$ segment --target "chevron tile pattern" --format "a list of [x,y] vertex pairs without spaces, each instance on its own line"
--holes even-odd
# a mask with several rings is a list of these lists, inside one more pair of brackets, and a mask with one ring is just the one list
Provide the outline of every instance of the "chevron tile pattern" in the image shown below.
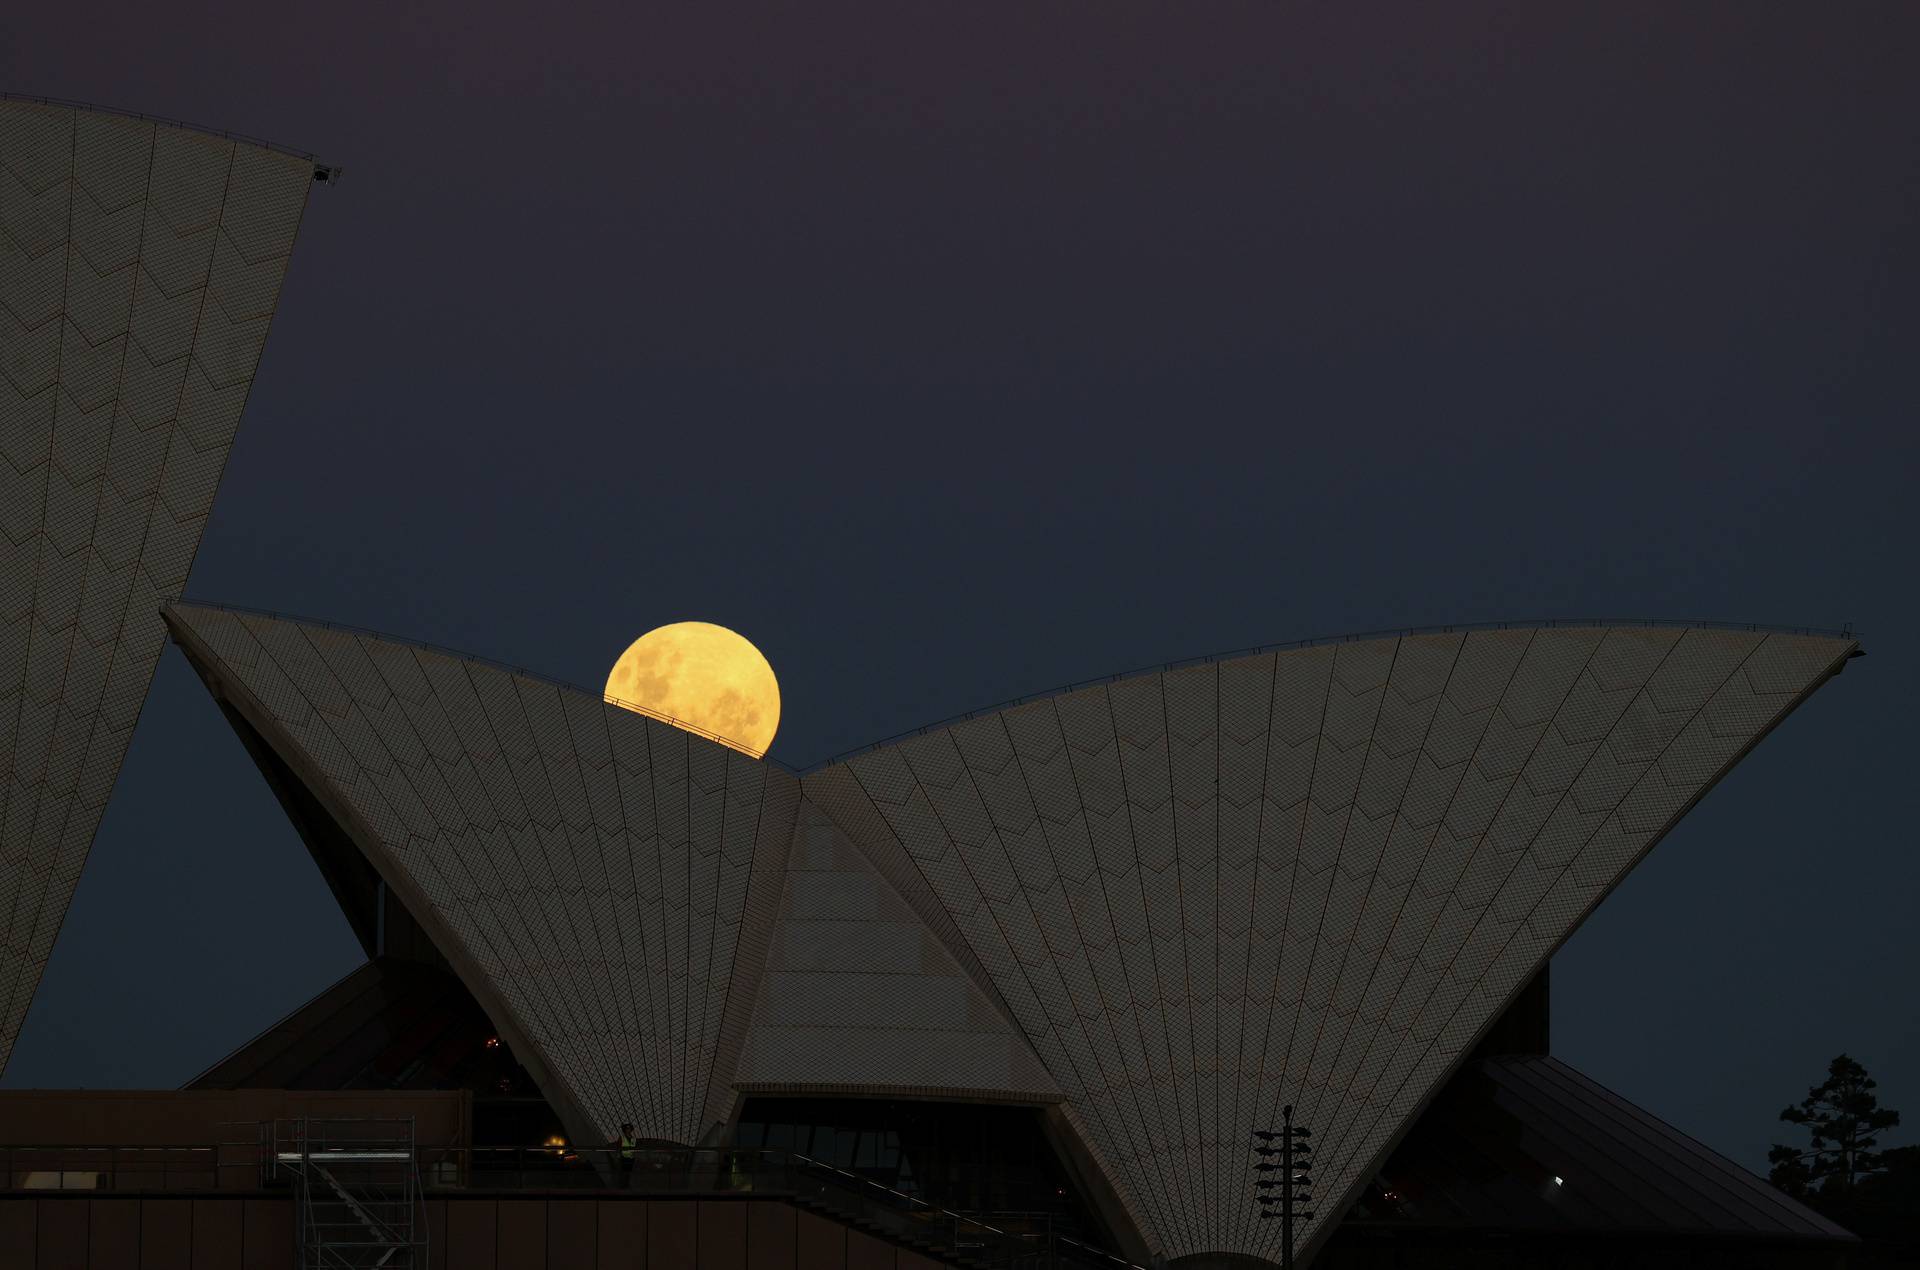
[[1276,1225],[1256,1220],[1248,1131],[1289,1101],[1315,1133],[1317,1214],[1296,1236],[1307,1257],[1444,1080],[1566,936],[1716,779],[1858,649],[1851,638],[1673,626],[1516,628],[1364,639],[1193,665],[1035,700],[861,754],[802,777],[579,691],[453,654],[285,619],[175,604],[166,619],[203,676],[273,746],[376,864],[521,1052],[576,1133],[605,1133],[627,1118],[649,1135],[692,1143],[727,1118],[740,1090],[819,1090],[1054,1103],[1154,1254],[1280,1257]]
[[4,1069],[77,882],[165,639],[158,610],[184,585],[253,378],[310,187],[312,163],[273,151],[168,125],[68,107],[0,100],[0,1071]]
[[1719,775],[1853,652],[1851,639],[1675,626],[1490,630],[1361,640],[1203,664],[1047,697],[877,749],[806,776],[805,787],[1026,1037],[1146,1240],[1164,1257],[1228,1253],[1278,1260],[1279,1223],[1257,1221],[1248,1133],[1289,1101],[1315,1134],[1317,1219],[1295,1235],[1303,1252],[1328,1231],[1425,1101],[1552,951]]
[[437,944],[533,1073],[578,1140],[606,1141],[628,1119],[645,1135],[690,1144],[731,1114],[733,1080],[778,904],[801,796],[797,777],[728,747],[607,703],[599,696],[459,656],[330,628],[194,605],[173,605],[166,621],[200,673],[283,757],[353,838]]

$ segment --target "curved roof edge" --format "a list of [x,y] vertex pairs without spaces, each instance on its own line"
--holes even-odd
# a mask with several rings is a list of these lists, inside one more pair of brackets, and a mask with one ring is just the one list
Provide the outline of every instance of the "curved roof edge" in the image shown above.
[[18,95],[0,96],[0,146],[12,175],[5,179],[6,265],[0,269],[0,304],[7,308],[6,375],[0,378],[0,501],[9,523],[0,543],[0,588],[7,596],[0,640],[0,696],[7,700],[0,744],[7,862],[0,875],[0,1064],[5,1068],[64,922],[166,644],[160,607],[184,587],[256,383],[318,169],[307,159],[134,116]]
[[[642,1125],[648,1136],[691,1145],[729,1115],[731,1076],[750,1015],[801,793],[799,778],[671,725],[609,707],[599,694],[574,692],[448,654],[375,637],[182,601],[161,610],[171,636],[252,750],[270,751],[285,772],[266,772],[275,793],[297,781],[341,835],[339,846],[360,855],[491,1019],[577,1140],[602,1140],[625,1118]],[[656,839],[655,869],[685,863],[687,889],[678,896],[658,879],[588,881],[603,826]],[[686,785],[685,820],[676,826],[625,816],[626,795],[654,785]],[[416,666],[418,695],[373,660],[374,644]],[[471,745],[482,731],[505,766],[484,770]],[[402,699],[437,702],[432,720],[387,707]],[[324,877],[330,872],[320,843],[289,808]],[[608,747],[580,759],[579,740],[597,735],[605,720]],[[526,698],[563,695],[585,708],[576,716],[559,700],[530,712]],[[647,987],[644,1006],[608,987],[610,979]],[[430,751],[467,770],[470,779],[450,782]],[[571,791],[551,783],[561,762],[579,775]],[[617,766],[647,785],[610,788]],[[544,799],[520,780],[537,769],[546,782]],[[515,858],[531,839],[539,839],[539,864]],[[677,907],[684,945],[665,935]],[[514,736],[514,757],[504,758],[497,737]],[[545,831],[565,821],[564,843]],[[429,660],[452,674],[438,683]],[[699,753],[712,755],[703,778]]]
[[[1858,639],[1862,634],[1848,627],[1828,628],[1771,623],[1657,618],[1563,618],[1557,619],[1462,622],[1375,630],[1266,643],[1134,667],[1000,700],[871,741],[800,767],[763,755],[757,759],[795,775],[807,775],[914,736],[929,734],[961,722],[1088,687],[1188,667],[1266,653],[1369,640],[1481,630],[1642,627],[1708,629]],[[733,740],[639,704],[608,697],[603,691],[501,659],[370,627],[265,608],[181,596],[179,602],[229,612],[289,621],[388,641],[478,663],[570,691],[595,694],[618,705],[731,747]]]
[[[1696,623],[1560,622],[1461,629],[1412,638],[1365,636],[1156,672],[983,716],[853,758],[802,778],[811,785],[843,773],[873,828],[840,821],[884,875],[919,873],[916,908],[931,927],[943,912],[972,946],[1085,1124],[1118,1193],[1159,1256],[1275,1255],[1274,1237],[1240,1206],[1249,1161],[1230,1142],[1259,1108],[1304,1098],[1337,1212],[1527,980],[1618,882],[1735,763],[1859,651],[1855,637]],[[1309,1258],[1338,1220],[1325,1209],[1299,1253]],[[1142,1056],[1164,1036],[1177,1039],[1164,1064]]]
[[1275,652],[1373,640],[1464,632],[1532,629],[1649,628],[1717,630],[1848,639],[1858,643],[1863,634],[1850,627],[1829,628],[1770,623],[1703,619],[1647,618],[1561,618],[1555,619],[1474,621],[1365,631],[1260,644],[1139,666],[1044,689],[967,710],[842,751],[797,770],[806,776],[854,757],[961,723],[1085,688],[1186,668]]
[[740,752],[745,757],[795,775],[800,773],[785,763],[741,749],[742,743],[644,705],[609,696],[603,689],[596,689],[496,658],[427,641],[362,626],[257,607],[214,602],[183,596],[176,603],[222,612],[259,617],[378,639],[393,644],[422,650],[485,666],[563,690],[592,696]]
[[147,112],[58,97],[0,90],[0,100],[67,108],[134,119],[181,129],[240,143],[313,162],[332,171],[336,165],[322,163],[316,154],[247,134],[211,127]]

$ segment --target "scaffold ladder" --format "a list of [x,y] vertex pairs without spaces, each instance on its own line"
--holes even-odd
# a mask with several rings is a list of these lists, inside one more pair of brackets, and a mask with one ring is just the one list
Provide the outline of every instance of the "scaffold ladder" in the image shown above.
[[414,1118],[298,1118],[273,1121],[265,1128],[265,1166],[270,1178],[283,1170],[294,1189],[296,1262],[300,1270],[426,1270],[428,1242],[415,1149]]

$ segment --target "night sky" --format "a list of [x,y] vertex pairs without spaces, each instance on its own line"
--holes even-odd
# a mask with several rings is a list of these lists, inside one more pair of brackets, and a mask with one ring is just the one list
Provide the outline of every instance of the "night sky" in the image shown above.
[[[626,642],[661,622],[700,617],[749,634],[781,675],[786,716],[771,757],[796,767],[960,711],[1117,670],[1270,641],[1453,621],[1609,615],[1855,625],[1869,652],[1762,744],[1611,897],[1555,960],[1554,1049],[1583,1072],[1762,1171],[1776,1116],[1844,1048],[1920,1126],[1918,858],[1907,798],[1919,758],[1915,496],[1920,440],[1920,5],[1894,3],[1566,5],[703,0],[579,6],[15,5],[0,30],[0,87],[139,109],[270,138],[345,166],[344,182],[316,190],[188,595],[356,624],[476,652],[596,687]],[[5,1084],[157,1087],[181,1083],[351,969],[361,955],[302,845],[183,657],[168,650]]]

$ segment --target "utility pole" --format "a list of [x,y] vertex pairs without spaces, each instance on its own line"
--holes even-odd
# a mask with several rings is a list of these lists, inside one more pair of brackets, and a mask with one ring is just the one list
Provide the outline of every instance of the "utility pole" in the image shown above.
[[[1304,1221],[1314,1218],[1313,1212],[1295,1212],[1295,1205],[1311,1203],[1311,1144],[1301,1140],[1312,1136],[1309,1128],[1292,1124],[1292,1104],[1282,1106],[1282,1127],[1278,1129],[1254,1129],[1253,1136],[1259,1144],[1253,1150],[1260,1159],[1255,1166],[1256,1173],[1263,1175],[1255,1182],[1261,1220],[1281,1219],[1282,1225],[1282,1270],[1294,1270],[1294,1222],[1296,1217]],[[1277,1180],[1266,1175],[1278,1172]],[[1277,1190],[1278,1196],[1267,1193]]]

